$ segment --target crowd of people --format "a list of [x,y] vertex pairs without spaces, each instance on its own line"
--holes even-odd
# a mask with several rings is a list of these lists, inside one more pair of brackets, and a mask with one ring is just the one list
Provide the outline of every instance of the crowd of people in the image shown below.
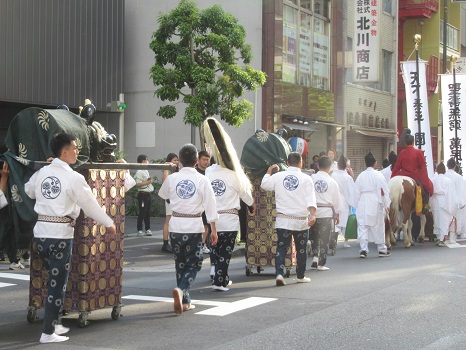
[[[417,181],[426,193],[424,203],[430,204],[438,246],[445,246],[445,238],[451,233],[464,232],[466,199],[460,194],[464,192],[465,180],[458,173],[458,165],[453,158],[447,161],[447,167],[440,161],[433,179],[428,178],[426,164],[422,152],[413,147],[413,136],[406,135],[406,148],[398,155],[391,151],[379,172],[377,160],[370,151],[364,158],[366,169],[355,178],[348,159],[342,155],[336,160],[336,152],[332,149],[315,156],[308,172],[303,171],[303,158],[299,152],[291,152],[287,159],[288,169],[280,171],[278,164],[271,164],[260,182],[261,189],[275,193],[276,215],[275,226],[277,241],[275,257],[275,285],[284,287],[285,261],[288,249],[295,239],[297,283],[307,283],[312,280],[306,276],[308,255],[312,256],[310,268],[319,271],[328,271],[327,256],[332,235],[339,231],[344,238],[350,214],[354,211],[357,221],[357,233],[360,258],[365,259],[369,256],[369,244],[374,242],[379,258],[389,257],[390,252],[385,243],[385,222],[389,214],[390,202],[389,181],[394,176],[407,176]],[[239,213],[242,200],[253,215],[256,209],[250,181],[239,164],[236,153],[223,150],[199,151],[193,144],[185,144],[177,154],[171,153],[166,157],[166,164],[172,164],[172,170],[164,171],[161,187],[157,194],[166,202],[166,217],[163,229],[162,252],[173,253],[176,273],[176,286],[173,290],[174,312],[178,315],[194,308],[190,295],[190,289],[201,269],[204,255],[210,253],[212,290],[227,292],[233,283],[228,274],[228,268],[240,226]],[[69,329],[61,325],[60,314],[69,273],[74,228],[73,223],[79,215],[80,209],[106,227],[108,234],[115,234],[115,227],[111,218],[102,211],[82,175],[72,170],[70,166],[76,162],[78,152],[74,136],[63,133],[54,136],[50,145],[55,157],[49,165],[36,172],[25,185],[26,194],[37,201],[34,208],[39,217],[34,229],[34,240],[39,256],[49,271],[48,294],[40,343],[64,342],[69,338],[64,335]],[[137,220],[138,235],[152,235],[150,224],[151,193],[155,190],[148,170],[138,170],[134,176],[138,194],[139,214]],[[0,168],[0,211],[9,206],[5,196],[9,172],[8,165],[5,161]],[[137,162],[143,164],[148,162],[147,155],[139,155]],[[351,247],[346,236],[343,247]]]

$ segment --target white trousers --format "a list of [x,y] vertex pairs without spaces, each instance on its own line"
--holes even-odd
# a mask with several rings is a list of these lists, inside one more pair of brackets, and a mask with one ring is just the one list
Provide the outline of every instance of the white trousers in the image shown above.
[[[384,242],[385,238],[382,230],[382,237],[380,237],[381,230],[377,227],[368,226],[362,225],[358,225],[358,240],[360,245],[361,251],[369,252],[368,244],[369,242],[369,237],[371,237],[371,241],[375,241],[373,242],[377,245],[378,252],[382,252],[387,253],[387,247]],[[384,243],[378,243],[382,241]]]

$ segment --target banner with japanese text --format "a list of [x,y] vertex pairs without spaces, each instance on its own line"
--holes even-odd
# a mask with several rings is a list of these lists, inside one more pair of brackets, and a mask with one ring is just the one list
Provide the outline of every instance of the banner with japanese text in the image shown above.
[[[432,179],[434,172],[434,168],[432,152],[431,138],[430,121],[428,105],[428,101],[426,77],[426,66],[427,62],[423,60],[419,60],[419,73],[416,69],[416,61],[408,61],[402,62],[402,73],[405,86],[406,95],[407,117],[407,125],[415,139],[415,147],[423,150],[426,159],[428,174]],[[419,84],[416,82],[419,80]],[[419,74],[419,79],[417,78]]]
[[[466,108],[466,74],[455,74],[455,78],[452,74],[445,74],[441,76],[441,90],[443,122],[443,159],[445,162],[452,157],[461,165],[462,161],[462,155],[466,156],[465,152],[462,148],[462,141],[466,139],[466,129],[461,127],[463,118],[462,113]],[[465,173],[463,169],[463,177]]]
[[381,0],[356,0],[354,17],[353,54],[353,82],[358,82],[362,83],[371,82],[378,82],[380,79],[380,39],[381,30],[380,15],[380,6]]

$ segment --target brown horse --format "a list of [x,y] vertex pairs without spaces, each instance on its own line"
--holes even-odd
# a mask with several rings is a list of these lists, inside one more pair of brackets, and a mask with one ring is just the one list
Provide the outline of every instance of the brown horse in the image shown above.
[[[389,180],[388,185],[390,192],[390,201],[391,199],[390,211],[391,231],[388,238],[386,234],[387,247],[391,247],[391,243],[396,244],[395,235],[399,239],[401,229],[403,231],[404,243],[406,248],[408,248],[415,244],[412,237],[412,228],[411,213],[415,210],[416,188],[416,182],[409,177],[403,176],[395,176]],[[421,217],[421,228],[418,240],[423,243],[425,234],[424,228],[425,228],[426,219],[423,214]]]

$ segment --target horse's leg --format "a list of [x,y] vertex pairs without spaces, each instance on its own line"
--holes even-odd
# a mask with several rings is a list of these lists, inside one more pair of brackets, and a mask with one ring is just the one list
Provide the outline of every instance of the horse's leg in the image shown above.
[[408,233],[409,227],[409,222],[408,220],[404,221],[403,219],[402,227],[403,233],[403,237],[405,248],[409,248],[411,245],[411,244],[408,237],[409,237]]
[[413,221],[412,223],[411,217],[408,221],[408,227],[409,235],[408,239],[409,237],[409,241],[411,244],[411,246],[414,246],[414,242],[412,234]]
[[424,242],[425,238],[425,228],[426,222],[427,220],[425,215],[421,215],[421,224],[420,233],[418,239],[419,242],[422,243]]

